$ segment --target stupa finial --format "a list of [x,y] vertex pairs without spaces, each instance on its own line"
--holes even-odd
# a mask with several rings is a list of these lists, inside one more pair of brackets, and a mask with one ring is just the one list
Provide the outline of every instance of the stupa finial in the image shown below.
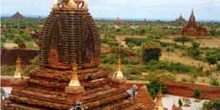
[[189,20],[189,22],[193,22],[194,24],[195,20],[194,9],[192,9],[191,14]]
[[68,5],[67,3],[67,8],[70,9],[76,9],[77,8],[77,4],[73,1],[75,0],[69,0]]
[[52,9],[55,10],[59,10],[58,3],[58,1],[56,0],[54,0],[53,7]]
[[160,84],[159,90],[157,95],[155,109],[153,110],[164,110],[164,109],[162,101],[162,95],[163,97],[161,86]]
[[79,81],[77,71],[78,68],[77,67],[76,61],[75,60],[72,66],[72,75],[71,80],[69,84],[69,87],[77,87],[81,86],[80,82]]
[[14,74],[14,78],[19,79],[23,79],[23,75],[21,65],[21,59],[19,55],[18,54],[16,61],[16,69]]

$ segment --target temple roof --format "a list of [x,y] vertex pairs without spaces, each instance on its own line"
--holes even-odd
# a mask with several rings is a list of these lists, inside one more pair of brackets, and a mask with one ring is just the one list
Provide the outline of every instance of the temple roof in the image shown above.
[[11,19],[18,20],[20,20],[24,18],[25,17],[21,14],[19,13],[21,12],[16,12],[15,14],[11,16]]

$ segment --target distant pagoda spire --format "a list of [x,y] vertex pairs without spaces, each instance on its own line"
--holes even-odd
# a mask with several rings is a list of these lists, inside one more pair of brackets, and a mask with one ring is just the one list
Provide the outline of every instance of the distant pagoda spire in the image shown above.
[[77,87],[81,86],[81,85],[78,78],[77,70],[77,68],[78,70],[77,65],[75,61],[74,64],[72,66],[72,75],[71,80],[69,84],[69,87]]
[[193,8],[189,19],[190,24],[191,23],[195,23],[196,22],[195,19],[194,11]]
[[21,66],[21,62],[22,62],[20,57],[18,56],[17,55],[16,64],[16,69],[14,74],[14,78],[19,79],[23,79],[23,75]]
[[160,84],[159,92],[158,92],[155,104],[155,109],[153,110],[164,110],[163,103],[162,102],[162,98],[163,94],[162,93],[161,86]]

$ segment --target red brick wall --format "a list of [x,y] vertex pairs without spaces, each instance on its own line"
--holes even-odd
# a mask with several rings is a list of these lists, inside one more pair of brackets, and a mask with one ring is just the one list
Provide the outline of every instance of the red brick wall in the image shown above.
[[216,87],[201,85],[188,83],[176,82],[163,82],[168,88],[168,93],[171,94],[183,96],[188,97],[193,97],[193,93],[195,89],[197,89],[201,91],[201,98],[204,99],[213,99],[220,98],[220,87]]
[[17,50],[12,50],[2,49],[1,52],[1,64],[4,65],[14,65],[17,58],[18,53],[19,55],[20,56],[22,60],[22,64],[28,64],[32,63],[29,61],[38,55],[38,50],[19,50],[15,49]]

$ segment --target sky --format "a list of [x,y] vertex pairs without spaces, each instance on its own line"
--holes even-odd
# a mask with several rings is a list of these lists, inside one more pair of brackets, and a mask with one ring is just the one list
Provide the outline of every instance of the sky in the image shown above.
[[[220,21],[220,0],[86,0],[84,1],[88,3],[89,8],[89,12],[91,13],[93,17],[98,18],[110,18],[115,19],[118,17],[122,19],[146,19],[144,18],[151,20],[173,20],[180,16],[180,13],[186,19],[188,19],[193,8],[197,20],[204,21]],[[54,0],[0,0],[1,2],[1,15],[4,16],[10,16],[14,14],[14,13],[18,11],[24,15],[25,16],[40,16],[44,17],[48,16],[52,8],[52,4],[54,3]]]

